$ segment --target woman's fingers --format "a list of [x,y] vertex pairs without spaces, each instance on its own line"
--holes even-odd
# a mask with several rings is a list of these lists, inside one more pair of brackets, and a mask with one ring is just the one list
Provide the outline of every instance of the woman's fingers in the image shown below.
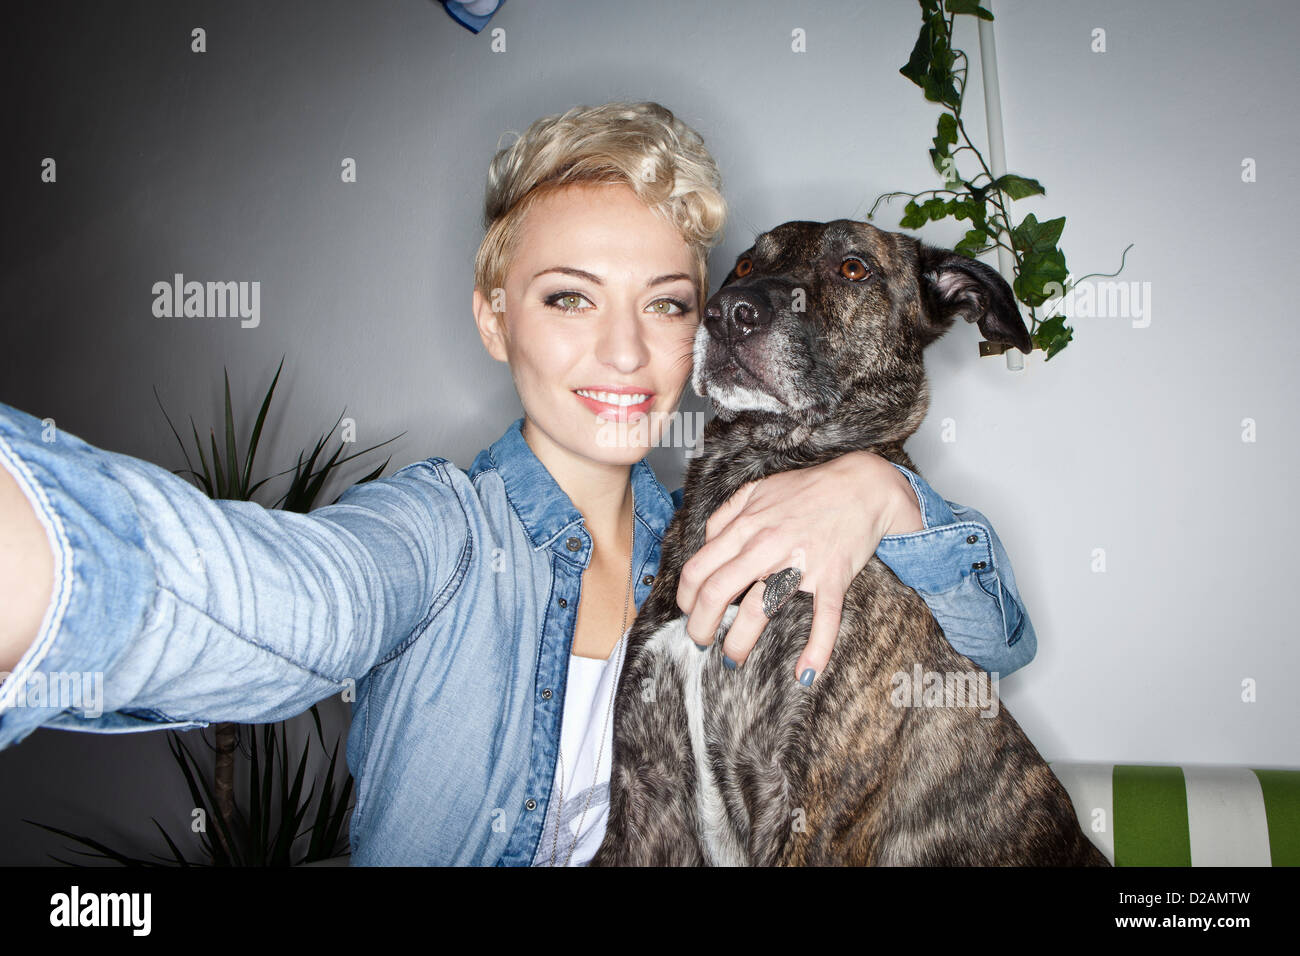
[[683,568],[682,576],[693,575],[698,583],[691,588],[694,593],[694,603],[683,608],[688,615],[687,632],[697,644],[710,644],[727,608],[736,597],[765,575],[782,566],[783,546],[778,543],[778,536],[770,532],[753,533],[734,523],[691,560],[700,559],[693,569]]
[[822,586],[814,594],[814,612],[809,640],[796,666],[795,677],[802,685],[811,686],[817,675],[823,671],[828,663],[839,632],[842,617],[843,601],[847,589],[840,587]]
[[764,611],[763,596],[766,582],[758,581],[753,584],[742,600],[735,618],[726,635],[723,642],[724,664],[730,669],[734,669],[745,662],[758,640],[769,620]]
[[[682,611],[689,614],[696,604],[700,587],[720,566],[733,559],[744,543],[744,536],[735,534],[737,529],[731,527],[733,519],[742,513],[750,501],[757,483],[753,482],[742,487],[716,510],[706,523],[706,544],[684,564],[679,579],[677,593],[677,604]],[[728,530],[732,532],[723,538],[723,532]],[[728,604],[734,594],[726,599]]]
[[[843,600],[846,592],[844,588],[827,585],[812,592],[813,602],[813,616],[809,639],[796,665],[794,677],[806,686],[811,686],[817,675],[822,674],[830,659],[842,621]],[[764,592],[767,582],[760,581],[751,588],[742,601],[735,618],[724,639],[723,650],[730,669],[743,665],[758,642],[770,620],[764,611]]]

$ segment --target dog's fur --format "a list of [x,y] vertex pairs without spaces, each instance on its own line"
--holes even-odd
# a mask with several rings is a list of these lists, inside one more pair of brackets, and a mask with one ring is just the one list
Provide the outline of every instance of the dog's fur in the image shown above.
[[[616,705],[608,832],[591,865],[787,864],[982,865],[1108,865],[1083,832],[1063,786],[1005,708],[988,718],[972,706],[895,706],[890,699],[896,672],[980,673],[978,666],[952,648],[923,600],[874,555],[847,592],[839,635],[829,664],[809,688],[796,683],[792,671],[809,636],[812,596],[799,591],[774,615],[743,667],[724,670],[720,645],[737,608],[729,608],[713,646],[703,654],[689,638],[675,598],[682,566],[704,543],[707,519],[745,482],[822,462],[854,449],[866,449],[915,471],[902,446],[927,414],[928,396],[922,352],[961,316],[977,324],[986,338],[1030,351],[1030,339],[1007,283],[982,263],[858,221],[788,222],[760,236],[745,253],[708,304],[696,341],[694,388],[712,399],[717,414],[706,428],[702,452],[688,467],[684,503],[666,533],[658,576],[631,632]],[[868,274],[841,269],[848,256],[858,257]]]

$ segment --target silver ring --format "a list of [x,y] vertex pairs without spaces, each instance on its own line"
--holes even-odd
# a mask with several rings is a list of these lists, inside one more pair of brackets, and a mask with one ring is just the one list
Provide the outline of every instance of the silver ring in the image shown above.
[[788,567],[769,576],[766,580],[763,595],[763,609],[765,614],[769,619],[774,616],[792,595],[798,591],[802,577],[802,573],[798,568]]

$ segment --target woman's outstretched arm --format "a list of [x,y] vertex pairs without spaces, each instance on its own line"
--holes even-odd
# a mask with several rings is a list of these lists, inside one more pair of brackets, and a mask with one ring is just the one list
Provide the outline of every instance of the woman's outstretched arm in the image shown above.
[[5,584],[3,659],[8,674],[0,686],[0,748],[17,741],[39,726],[107,732],[198,726],[210,721],[266,722],[290,717],[331,694],[347,690],[373,666],[415,642],[460,584],[469,559],[468,478],[447,461],[428,459],[348,490],[337,503],[304,515],[271,510],[250,502],[211,500],[191,484],[149,462],[100,449],[0,402],[0,472],[4,472],[0,562],[20,572]]
[[0,610],[0,674],[9,674],[35,639],[42,619],[50,602],[54,575],[54,559],[51,544],[36,512],[14,478],[5,467],[0,467]]

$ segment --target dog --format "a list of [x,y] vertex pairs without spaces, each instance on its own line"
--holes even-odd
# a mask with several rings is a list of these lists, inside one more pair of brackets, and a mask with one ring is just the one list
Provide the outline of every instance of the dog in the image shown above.
[[1030,352],[1032,343],[1009,286],[996,271],[971,258],[854,220],[787,222],[757,237],[707,303],[694,345],[693,386],[716,410],[686,475],[684,501],[667,530],[656,580],[631,629],[615,710],[609,817],[605,839],[589,865],[1110,865],[1081,829],[1066,790],[1009,713],[962,706],[912,706],[897,693],[899,673],[985,674],[951,646],[923,600],[874,555],[845,596],[841,628],[830,662],[809,688],[793,680],[794,667],[811,631],[812,595],[797,590],[774,612],[744,667],[725,670],[720,646],[737,608],[729,607],[714,642],[703,654],[689,636],[675,597],[683,564],[704,544],[708,517],[744,484],[778,472],[814,465],[855,449],[869,450],[916,472],[902,444],[920,426],[929,405],[922,351],[962,317],[978,326],[985,338]]

